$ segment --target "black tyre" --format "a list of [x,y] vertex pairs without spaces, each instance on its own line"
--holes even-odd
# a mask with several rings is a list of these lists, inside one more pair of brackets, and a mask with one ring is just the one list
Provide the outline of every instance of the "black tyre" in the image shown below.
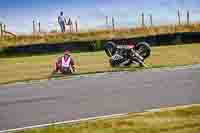
[[116,44],[115,43],[110,41],[111,42],[108,42],[106,43],[104,48],[107,55],[107,56],[111,57],[115,54],[116,50]]
[[119,65],[116,63],[117,62],[111,59],[109,61],[110,66],[113,67],[117,67]]
[[151,54],[151,49],[149,44],[145,42],[141,42],[137,44],[136,49],[137,53],[145,59],[149,57]]

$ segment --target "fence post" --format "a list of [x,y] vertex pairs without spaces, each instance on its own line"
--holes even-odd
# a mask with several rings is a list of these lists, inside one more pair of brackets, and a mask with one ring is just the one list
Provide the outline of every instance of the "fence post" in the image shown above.
[[3,34],[5,38],[6,36],[6,24],[4,24],[3,27]]
[[78,31],[78,23],[76,19],[75,24],[75,29],[77,33]]
[[190,23],[190,13],[188,9],[187,14],[187,25],[191,24]]
[[180,25],[181,24],[180,15],[180,10],[178,10],[178,24]]
[[35,35],[36,30],[35,27],[36,29],[35,25],[35,21],[33,19],[33,32]]
[[108,16],[106,16],[106,28],[108,28]]
[[69,18],[67,26],[68,24],[69,26],[70,30],[70,34],[73,30],[73,23],[71,19],[72,18]]
[[74,30],[74,26],[72,22],[71,28],[73,29],[71,31],[73,34]]
[[0,23],[0,37],[3,37],[3,25],[4,24]]
[[38,22],[38,31],[40,34],[41,30],[41,24],[42,23]]
[[144,27],[145,26],[144,21],[144,13],[142,11],[142,19],[141,17],[142,21],[142,27]]
[[150,14],[150,25],[153,26],[153,23],[152,14]]
[[115,30],[115,21],[113,16],[112,18],[112,28],[114,32]]
[[72,34],[73,30],[73,23],[71,23],[70,28],[71,26],[70,31]]
[[7,28],[5,23],[4,26],[4,31],[6,31],[6,27]]

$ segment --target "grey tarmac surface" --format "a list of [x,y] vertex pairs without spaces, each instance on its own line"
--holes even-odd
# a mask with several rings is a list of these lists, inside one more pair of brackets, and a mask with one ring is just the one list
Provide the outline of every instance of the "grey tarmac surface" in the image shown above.
[[196,104],[200,104],[200,65],[195,65],[197,66],[172,69],[166,69],[162,70],[156,69],[150,70],[146,70],[142,72],[127,72],[109,73],[87,76],[83,76],[70,79],[53,80],[41,82],[4,85],[0,85],[0,131],[10,129],[30,126],[70,120],[107,115],[132,112],[141,112],[148,109],[181,105]]

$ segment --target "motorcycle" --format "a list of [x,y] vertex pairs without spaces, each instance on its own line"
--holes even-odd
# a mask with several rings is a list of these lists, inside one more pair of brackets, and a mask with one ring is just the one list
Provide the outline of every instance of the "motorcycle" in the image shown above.
[[151,54],[151,50],[150,45],[146,42],[141,42],[137,43],[129,41],[124,43],[125,44],[116,44],[115,42],[111,41],[110,41],[106,43],[105,48],[105,53],[106,53],[109,58],[110,56],[109,62],[112,67],[126,66],[130,66],[132,64],[138,64],[142,67],[147,67],[144,62]]

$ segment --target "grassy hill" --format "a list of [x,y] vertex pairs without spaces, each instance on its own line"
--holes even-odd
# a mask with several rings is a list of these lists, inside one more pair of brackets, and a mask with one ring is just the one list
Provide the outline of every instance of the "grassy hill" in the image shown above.
[[86,32],[72,33],[44,33],[32,35],[19,35],[15,37],[7,36],[3,38],[0,39],[0,47],[4,47],[20,45],[28,45],[38,43],[50,43],[48,44],[61,42],[76,41],[81,41],[96,40],[103,39],[124,38],[128,38],[142,36],[154,35],[170,33],[183,32],[199,32],[200,30],[200,23],[195,23],[197,24],[183,25],[171,25],[155,26],[151,27],[135,28],[126,28],[116,29],[115,31],[109,30],[102,30]]

